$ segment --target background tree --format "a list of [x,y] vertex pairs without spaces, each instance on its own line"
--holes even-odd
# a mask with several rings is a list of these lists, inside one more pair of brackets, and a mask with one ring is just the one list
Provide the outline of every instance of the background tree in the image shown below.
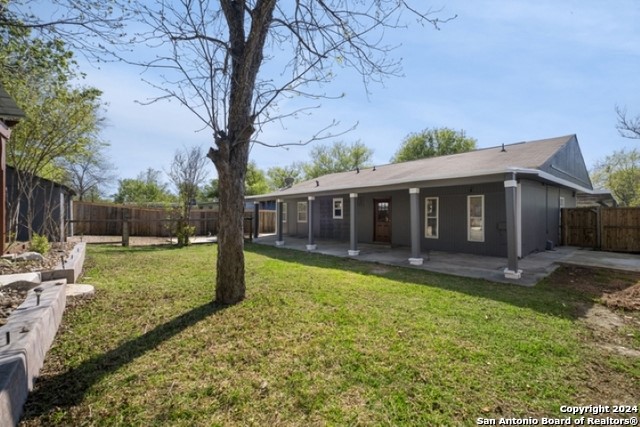
[[640,115],[633,117],[628,115],[626,108],[616,107],[616,112],[618,117],[617,128],[621,136],[632,139],[640,139]]
[[628,152],[624,150],[616,151],[595,165],[591,173],[591,178],[595,187],[607,189],[612,192],[618,202],[622,206],[640,206],[640,152],[637,148]]
[[172,203],[177,201],[177,197],[169,191],[168,185],[161,180],[162,172],[148,167],[146,171],[142,172],[134,179],[123,179],[119,180],[117,193],[114,196],[114,203],[144,204],[155,203]]
[[217,201],[219,197],[218,186],[218,178],[213,178],[208,183],[203,186],[200,197],[205,200],[210,201]]
[[200,187],[206,179],[207,175],[206,165],[208,161],[200,147],[194,146],[189,148],[185,148],[176,152],[173,159],[170,170],[168,174],[170,179],[177,191],[179,201],[181,205],[181,213],[177,223],[176,232],[179,246],[184,246],[189,244],[189,238],[192,234],[193,229],[189,224],[191,209],[195,202],[200,191]]
[[311,179],[325,174],[348,171],[369,166],[369,162],[374,152],[361,142],[357,141],[350,144],[342,142],[336,142],[331,145],[317,145],[312,148],[310,153],[311,161],[302,165],[306,179]]
[[131,17],[128,11],[115,0],[102,1],[86,0],[47,0],[45,8],[40,0],[0,0],[0,31],[10,31],[16,33],[29,32],[44,43],[55,42],[62,42],[76,51],[93,59],[99,59],[105,54],[105,45],[124,46],[129,42],[123,31],[126,20]]
[[105,144],[94,144],[72,158],[67,158],[62,160],[60,166],[65,172],[65,178],[63,182],[75,191],[78,200],[82,201],[86,200],[95,201],[106,196],[105,192],[105,188],[116,181],[115,167],[109,160],[104,152]]
[[252,161],[247,164],[247,170],[245,180],[245,195],[255,195],[267,193],[269,190],[267,179],[264,172],[258,168],[255,162]]
[[290,179],[292,184],[298,182],[303,176],[302,164],[298,163],[294,163],[290,165],[282,167],[278,166],[270,168],[266,172],[269,189],[270,191],[274,191],[288,187],[287,181]]
[[391,159],[391,163],[396,163],[443,155],[453,154],[475,150],[477,141],[473,138],[468,138],[463,130],[457,131],[445,127],[443,128],[427,128],[420,132],[414,133],[407,135],[396,153]]
[[[157,0],[153,2],[140,1],[133,12],[138,19],[137,28],[147,28],[135,37],[148,47],[137,51],[127,60],[152,71],[156,68],[162,71],[153,85],[165,93],[157,99],[173,98],[193,112],[213,134],[213,144],[208,153],[218,172],[220,208],[220,232],[218,236],[216,301],[225,304],[236,303],[245,297],[243,225],[244,189],[249,153],[252,142],[267,145],[256,137],[262,127],[304,110],[299,101],[306,97],[316,103],[319,98],[328,97],[324,85],[337,77],[336,68],[349,68],[358,73],[366,86],[386,76],[399,74],[399,63],[388,55],[393,47],[384,43],[385,36],[394,28],[401,28],[411,19],[437,26],[440,21],[432,17],[429,11],[422,13],[403,0],[379,0],[373,3],[336,0],[329,2],[314,0],[298,0],[294,3],[280,0]],[[294,111],[287,111],[278,102],[295,96]],[[321,130],[309,140],[332,136]]]
[[[29,29],[0,26],[0,81],[27,115],[13,130],[11,144],[7,145],[6,162],[15,168],[18,197],[9,206],[10,228],[20,221],[32,233],[33,218],[41,214],[46,218],[50,217],[45,210],[54,209],[56,205],[36,204],[34,199],[35,187],[40,184],[31,177],[38,176],[56,181],[62,181],[66,175],[61,166],[65,160],[70,160],[86,151],[88,147],[97,142],[103,119],[102,115],[101,92],[94,88],[75,87],[70,83],[78,74],[72,59],[72,55],[60,40],[47,42],[31,37]],[[18,210],[20,202],[24,205]]]

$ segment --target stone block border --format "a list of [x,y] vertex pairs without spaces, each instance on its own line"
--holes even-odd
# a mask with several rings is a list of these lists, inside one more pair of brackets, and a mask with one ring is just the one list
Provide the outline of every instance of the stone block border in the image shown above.
[[39,299],[34,290],[29,291],[27,298],[9,318],[7,323],[0,328],[0,427],[17,425],[29,392],[33,387],[33,383],[43,365],[46,354],[52,344],[62,318],[66,303],[66,281],[62,281],[41,283],[39,287],[43,289]]
[[67,258],[53,270],[41,272],[0,276],[0,286],[18,281],[27,281],[38,285],[42,290],[39,297],[33,289],[29,291],[27,298],[9,317],[6,324],[0,327],[0,427],[16,426],[22,414],[24,404],[33,385],[34,381],[43,365],[46,354],[50,347],[61,322],[66,303],[66,293],[67,283],[75,284],[82,271],[86,250],[86,243],[82,242],[77,244]]

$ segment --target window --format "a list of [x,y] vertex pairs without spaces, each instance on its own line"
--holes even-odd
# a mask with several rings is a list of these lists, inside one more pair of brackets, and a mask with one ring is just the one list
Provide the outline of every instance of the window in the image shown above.
[[425,200],[425,237],[430,238],[437,239],[439,230],[439,199],[436,197],[427,197]]
[[565,206],[565,198],[563,197],[559,197],[559,206],[560,208],[564,208]]
[[484,195],[479,195],[477,196],[468,196],[468,240],[475,242],[484,242]]
[[343,199],[341,198],[334,198],[333,201],[333,218],[336,219],[343,219]]
[[299,223],[306,223],[307,221],[307,202],[298,202],[297,205],[297,219]]
[[287,221],[288,206],[286,202],[283,202],[282,205],[282,219],[283,223],[286,223]]

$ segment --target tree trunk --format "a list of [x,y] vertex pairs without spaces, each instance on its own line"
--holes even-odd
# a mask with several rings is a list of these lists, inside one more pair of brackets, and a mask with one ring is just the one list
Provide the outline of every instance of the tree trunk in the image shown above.
[[223,160],[219,159],[215,162],[218,171],[219,187],[219,221],[217,267],[216,288],[215,299],[217,303],[226,304],[234,304],[244,299],[246,290],[245,279],[243,225],[244,219],[244,185],[248,152],[248,141],[247,144],[238,144],[231,152],[228,158]]

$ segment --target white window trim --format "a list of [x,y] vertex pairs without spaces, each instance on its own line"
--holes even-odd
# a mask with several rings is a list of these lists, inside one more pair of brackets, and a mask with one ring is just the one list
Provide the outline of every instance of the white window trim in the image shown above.
[[[484,195],[468,195],[467,198],[467,233],[468,241],[473,242],[485,242],[485,200]],[[481,204],[482,214],[481,218],[482,234],[482,239],[471,239],[471,227],[470,225],[471,221],[470,208],[471,198],[478,198],[479,196],[481,199]]]
[[[333,218],[334,219],[343,219],[344,215],[344,202],[343,198],[333,198],[332,206]],[[336,215],[336,209],[335,205],[338,200],[340,204],[340,215]]]
[[[297,202],[297,222],[300,223],[307,223],[308,219],[308,207],[307,202]],[[301,220],[301,214],[304,214],[304,220]],[[304,210],[301,210],[301,206],[304,206]]]
[[[425,197],[425,227],[424,232],[425,238],[432,239],[439,239],[439,208],[440,204],[439,201],[439,197]],[[428,227],[428,218],[436,218],[436,224],[435,235],[428,235],[427,231]],[[428,212],[428,206],[429,200],[436,200],[436,209],[435,216],[429,217]]]
[[282,222],[285,223],[287,222],[287,218],[288,208],[287,202],[283,202],[282,205]]

